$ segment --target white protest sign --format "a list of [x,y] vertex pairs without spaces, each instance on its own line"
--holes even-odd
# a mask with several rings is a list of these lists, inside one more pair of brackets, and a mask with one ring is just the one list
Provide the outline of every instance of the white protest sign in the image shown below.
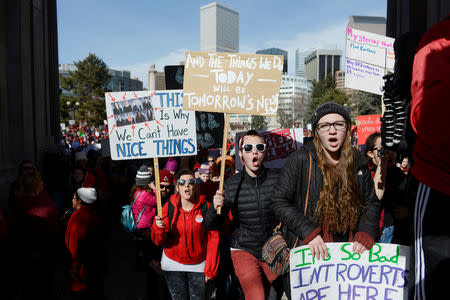
[[183,89],[184,93],[183,101],[185,109],[190,110],[256,115],[275,116],[277,111],[283,64],[283,57],[276,55],[242,54],[236,53],[195,52],[186,52]]
[[395,244],[375,244],[371,250],[365,251],[362,255],[352,251],[353,243],[326,243],[330,257],[325,260],[317,260],[311,255],[309,246],[303,246],[292,249],[290,253],[290,279],[292,299],[310,300],[315,299],[369,299],[373,300],[382,299],[408,299],[409,254],[409,247]]
[[385,84],[382,78],[388,71],[393,72],[395,57],[393,47],[394,39],[384,36],[355,29],[348,27],[346,38],[346,54],[345,63],[346,67],[345,82],[345,86],[349,88],[365,91],[382,95],[381,87]]
[[[266,145],[266,156],[264,160],[264,166],[268,168],[282,168],[289,155],[299,149],[303,144],[303,129],[299,128],[291,129],[276,129],[268,131],[264,130],[257,130],[264,138]],[[237,170],[242,170],[242,164],[240,160],[239,151],[236,151],[235,168]],[[246,132],[241,132],[236,134],[236,147],[239,147],[238,143],[240,139]]]
[[111,158],[115,160],[138,159],[190,155],[197,154],[197,148],[195,118],[195,112],[183,110],[183,90],[167,90],[165,91],[135,91],[106,93],[105,96],[109,135]]

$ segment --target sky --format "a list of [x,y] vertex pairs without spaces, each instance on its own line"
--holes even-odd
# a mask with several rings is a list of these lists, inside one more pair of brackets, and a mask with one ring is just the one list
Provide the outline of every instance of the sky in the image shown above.
[[[184,60],[185,51],[200,51],[200,7],[214,1],[190,0],[108,0],[57,0],[59,64],[72,63],[83,59],[90,53],[94,53],[104,61],[110,69],[129,70],[132,77],[138,77],[147,88],[147,74],[150,64],[155,64],[157,70],[162,71],[165,65],[175,65]],[[344,50],[346,26],[351,15],[376,16],[386,17],[386,9],[387,1],[376,0],[227,0],[218,2],[239,12],[240,53],[254,53],[258,50],[268,48],[280,48],[288,51],[288,74],[295,74],[295,49],[324,48]]]

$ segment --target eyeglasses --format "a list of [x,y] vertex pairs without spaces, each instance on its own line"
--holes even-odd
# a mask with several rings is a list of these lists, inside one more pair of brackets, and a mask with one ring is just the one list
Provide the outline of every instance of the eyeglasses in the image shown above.
[[339,122],[329,123],[321,123],[317,125],[318,132],[319,131],[329,131],[331,128],[332,125],[334,127],[336,131],[342,131],[346,129],[346,127],[347,123],[344,121],[337,121]]
[[213,161],[215,160],[212,159],[208,160],[208,162],[215,162]]
[[248,153],[253,151],[254,146],[258,152],[264,152],[266,147],[266,144],[262,143],[257,143],[259,144],[244,144],[241,148],[244,152]]
[[187,183],[192,186],[195,184],[195,180],[193,179],[186,180],[182,179],[179,179],[178,181],[178,185],[184,186]]
[[160,189],[169,189],[170,187],[170,185],[164,185],[160,184]]

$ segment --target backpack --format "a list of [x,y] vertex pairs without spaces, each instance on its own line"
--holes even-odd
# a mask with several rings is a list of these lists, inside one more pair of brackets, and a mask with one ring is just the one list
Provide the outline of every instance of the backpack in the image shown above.
[[134,216],[132,210],[132,205],[133,207],[134,203],[139,196],[141,192],[139,192],[135,198],[131,205],[127,205],[123,206],[122,215],[121,220],[122,226],[126,232],[133,232],[137,229],[135,224],[139,223],[141,217],[143,212],[145,211],[146,205],[144,205],[144,207],[139,214],[136,222],[135,223]]
[[[168,202],[168,212],[169,224],[169,228],[171,226],[174,214],[174,208],[173,204],[169,201]],[[201,212],[204,219],[206,212],[208,208],[207,203],[207,201],[205,200],[201,207]],[[206,232],[206,229],[204,221],[203,224],[203,231]]]

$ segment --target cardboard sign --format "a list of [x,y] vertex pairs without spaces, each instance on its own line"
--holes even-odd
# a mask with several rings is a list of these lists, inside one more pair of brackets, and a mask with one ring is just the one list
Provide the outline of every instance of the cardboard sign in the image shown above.
[[276,116],[283,65],[283,56],[275,55],[264,55],[229,53],[186,52],[184,75],[184,94],[183,101],[185,109],[190,110],[255,115]]
[[303,246],[292,249],[290,253],[290,278],[292,299],[374,299],[408,299],[408,290],[409,258],[410,252],[409,247],[393,244],[375,244],[371,250],[365,252],[361,255],[352,251],[353,243],[326,243],[330,257],[325,260],[317,260],[311,255],[309,246]]
[[192,155],[197,153],[197,143],[195,125],[195,116],[194,112],[184,110],[182,100],[183,90],[167,90],[165,91],[139,91],[107,93],[105,95],[108,120],[109,136],[111,157],[113,160],[140,159],[156,157],[164,157]]
[[[263,135],[266,145],[266,157],[264,161],[264,166],[268,168],[282,168],[289,155],[299,149],[303,146],[303,128],[296,128],[294,129],[277,129],[269,131],[259,130],[257,132]],[[236,158],[235,162],[236,170],[242,170],[242,165],[239,154],[239,151],[236,151]],[[238,143],[240,139],[246,132],[241,132],[236,134],[236,148],[239,147]]]
[[385,84],[382,78],[388,71],[393,72],[395,57],[393,47],[394,39],[385,36],[354,29],[348,27],[346,38],[346,56],[345,63],[346,67],[345,80],[345,86],[349,88],[360,90],[381,95],[382,93],[381,88]]
[[358,141],[358,145],[364,145],[367,139],[372,133],[376,132],[380,132],[381,128],[381,122],[380,120],[382,116],[381,114],[376,114],[378,115],[369,115],[357,116],[357,129]]

